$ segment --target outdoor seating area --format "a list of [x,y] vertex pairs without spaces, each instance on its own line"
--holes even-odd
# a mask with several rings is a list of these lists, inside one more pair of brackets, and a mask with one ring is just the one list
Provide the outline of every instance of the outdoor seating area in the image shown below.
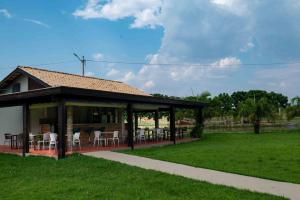
[[[84,129],[75,128],[73,131],[72,139],[68,139],[66,148],[66,153],[83,152],[89,152],[102,150],[125,149],[129,148],[128,145],[128,138],[124,136],[118,131],[105,131],[105,128],[97,129],[92,128]],[[46,132],[46,133],[40,134],[29,133],[29,153],[33,154],[51,156],[57,156],[58,137],[58,133]],[[166,127],[164,128],[138,128],[134,133],[133,141],[138,148],[145,146],[159,144],[167,144],[172,143],[170,140],[170,129]],[[0,146],[0,152],[21,153],[23,148],[23,134],[15,134],[5,133],[5,139]],[[186,141],[190,140],[188,129],[185,127],[180,128],[176,128],[176,135],[177,141]]]
[[[86,134],[87,129],[80,130],[82,129],[75,128],[72,137],[68,142],[66,148],[66,153],[69,154],[76,152],[90,152],[104,150],[128,149],[128,138],[124,136],[118,131],[106,131],[102,128],[102,130],[90,128],[90,133]],[[173,144],[170,140],[170,129],[166,127],[164,128],[138,128],[134,133],[134,142],[137,148],[141,148],[156,145],[162,145]],[[59,142],[57,133],[47,132],[46,133],[40,134],[29,133],[29,153],[34,155],[57,156],[57,147]],[[14,134],[4,133],[5,139],[0,146],[0,152],[13,153],[22,154],[23,144],[23,134]],[[184,128],[176,128],[176,134],[177,142],[191,141],[188,130],[185,126]],[[86,139],[85,135],[90,137]]]
[[[102,150],[123,149],[129,148],[128,145],[128,138],[119,131],[105,131],[104,127],[100,130],[101,129],[96,129],[90,128],[91,132],[88,134],[85,132],[86,130],[75,129],[74,131],[72,142],[68,144],[67,152],[85,152]],[[135,145],[141,146],[143,145],[165,143],[170,143],[170,132],[169,128],[165,127],[166,128],[138,128],[134,133],[134,138],[133,138]],[[176,136],[178,140],[189,139],[189,134],[186,127],[184,128],[176,128]],[[84,135],[88,135],[88,139],[84,139]]]
[[[164,128],[138,128],[135,133],[135,136],[134,141],[137,143],[144,143],[156,141],[159,142],[159,141],[170,140],[170,129],[166,127]],[[187,134],[188,134],[188,130],[185,126],[184,128],[176,128],[176,137],[179,139],[183,139],[184,137],[188,137]]]
[[4,149],[10,149],[15,150],[22,149],[23,147],[23,134],[21,133],[17,134],[11,133],[5,133],[4,135],[4,139],[2,147],[7,147]]

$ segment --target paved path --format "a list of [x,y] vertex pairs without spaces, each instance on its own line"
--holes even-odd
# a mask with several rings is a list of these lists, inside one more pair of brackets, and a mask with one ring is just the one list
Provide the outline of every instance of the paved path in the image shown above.
[[200,168],[193,167],[169,162],[156,160],[142,157],[123,154],[114,152],[104,151],[97,151],[99,152],[84,153],[84,155],[110,160],[146,169],[150,169],[153,170],[181,176],[201,181],[205,181],[210,183],[223,185],[258,192],[271,194],[279,196],[283,196],[289,198],[293,200],[300,200],[300,184],[295,184],[275,181],[252,177],[223,172],[212,170]]

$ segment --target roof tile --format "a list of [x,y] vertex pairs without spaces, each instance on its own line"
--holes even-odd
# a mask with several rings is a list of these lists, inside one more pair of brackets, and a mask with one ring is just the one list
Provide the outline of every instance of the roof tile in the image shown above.
[[129,94],[145,96],[152,96],[148,94],[141,90],[121,82],[96,78],[77,75],[60,72],[46,70],[29,67],[18,67],[22,70],[39,79],[43,82],[47,84],[52,87],[62,86],[79,88],[96,90],[112,92]]

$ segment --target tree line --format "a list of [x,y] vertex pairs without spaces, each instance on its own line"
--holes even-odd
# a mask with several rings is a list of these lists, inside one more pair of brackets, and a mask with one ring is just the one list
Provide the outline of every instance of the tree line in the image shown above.
[[[300,97],[294,97],[290,103],[288,97],[282,94],[273,92],[269,92],[262,90],[251,90],[249,91],[238,91],[231,94],[226,93],[222,93],[214,97],[207,91],[195,96],[178,97],[170,96],[159,94],[153,94],[153,96],[157,97],[177,99],[206,103],[207,105],[203,112],[204,118],[207,119],[215,117],[225,118],[228,117],[232,117],[235,119],[242,119],[252,124],[254,128],[254,133],[259,133],[262,119],[268,119],[272,120],[285,117],[289,120],[295,117],[300,116]],[[178,111],[176,115],[177,119],[187,118],[191,118],[195,117],[195,110],[184,109]],[[169,115],[166,113],[160,113],[160,117]],[[147,114],[147,117],[152,117],[151,114]]]

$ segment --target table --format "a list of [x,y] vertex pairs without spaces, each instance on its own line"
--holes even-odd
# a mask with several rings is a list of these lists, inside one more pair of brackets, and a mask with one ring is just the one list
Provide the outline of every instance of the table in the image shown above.
[[[156,140],[157,138],[157,128],[152,128],[150,129],[148,128],[143,129],[145,130],[145,135],[147,136],[147,140]],[[159,128],[164,135],[163,139],[167,139],[168,137],[169,130],[165,128]]]
[[176,128],[176,136],[177,134],[179,138],[183,139],[184,137],[184,128]]
[[11,149],[18,149],[19,148],[18,145],[18,139],[20,138],[17,138],[23,135],[21,134],[12,134],[11,137]]
[[112,134],[112,136],[114,132],[113,131],[111,132],[105,131],[107,132],[101,132],[101,133],[105,138],[109,137],[106,135]]
[[[43,135],[45,134],[37,134],[33,135],[35,134],[30,134],[29,137],[29,144],[31,144],[31,148],[33,146],[34,151],[36,148],[36,143],[35,145],[36,141],[38,144],[38,142],[43,140]],[[38,140],[35,138],[40,137],[41,137],[41,140]],[[38,149],[40,149],[40,145],[38,145]]]

